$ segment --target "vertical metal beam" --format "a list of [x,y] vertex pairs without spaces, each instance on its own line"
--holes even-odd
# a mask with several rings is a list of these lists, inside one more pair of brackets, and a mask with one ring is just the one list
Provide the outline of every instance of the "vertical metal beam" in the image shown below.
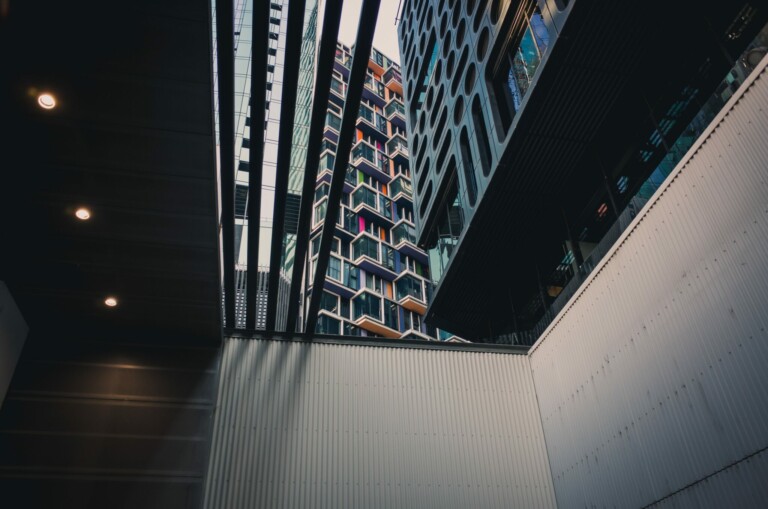
[[313,192],[315,188],[320,155],[320,147],[322,142],[335,58],[336,43],[338,36],[342,6],[341,0],[326,0],[323,25],[318,56],[316,77],[304,176],[299,215],[296,246],[287,313],[286,331],[293,332],[296,326],[303,272],[306,259],[309,240],[311,213],[313,204]]
[[305,4],[305,0],[290,0],[289,5],[284,66],[284,75],[276,172],[275,191],[269,279],[266,322],[266,331],[275,331],[275,326],[284,235],[285,211],[293,136],[296,105]]
[[222,227],[224,287],[225,295],[225,319],[227,327],[233,327],[235,323],[235,280],[234,265],[235,261],[234,248],[234,140],[234,19],[232,0],[219,0],[216,4],[217,36],[217,53],[220,153],[221,209],[220,223]]
[[365,0],[362,7],[358,27],[357,35],[349,79],[336,155],[328,198],[327,210],[322,230],[322,234],[318,257],[313,280],[313,287],[307,314],[305,332],[312,335],[315,331],[323,286],[329,261],[330,251],[340,207],[340,202],[355,130],[355,123],[358,116],[363,86],[371,50],[373,37],[380,4],[380,0]]
[[250,128],[251,145],[249,157],[249,185],[247,209],[248,224],[246,306],[246,329],[255,329],[256,303],[258,284],[258,262],[260,223],[261,195],[263,168],[265,111],[269,39],[270,0],[254,0],[252,12],[252,39],[250,106],[251,123]]

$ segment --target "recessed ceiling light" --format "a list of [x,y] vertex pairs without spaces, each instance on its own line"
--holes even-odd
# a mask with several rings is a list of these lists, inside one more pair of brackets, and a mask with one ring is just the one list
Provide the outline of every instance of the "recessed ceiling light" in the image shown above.
[[42,108],[47,109],[53,109],[56,105],[56,101],[53,95],[47,93],[43,93],[38,96],[38,103]]
[[109,307],[116,307],[118,303],[117,299],[114,297],[109,296],[111,297],[107,297],[104,301],[104,304]]
[[84,221],[90,219],[91,215],[91,213],[89,209],[82,207],[76,210],[75,214],[77,218]]

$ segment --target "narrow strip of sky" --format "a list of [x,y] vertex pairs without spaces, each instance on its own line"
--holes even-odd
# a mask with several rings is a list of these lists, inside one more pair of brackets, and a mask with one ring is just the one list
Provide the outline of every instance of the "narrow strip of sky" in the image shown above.
[[[400,0],[382,0],[376,25],[373,43],[374,47],[388,57],[399,63],[400,59],[395,21]],[[339,35],[339,40],[347,46],[354,44],[357,32],[357,27],[363,0],[344,0]],[[321,26],[322,20],[318,20]]]

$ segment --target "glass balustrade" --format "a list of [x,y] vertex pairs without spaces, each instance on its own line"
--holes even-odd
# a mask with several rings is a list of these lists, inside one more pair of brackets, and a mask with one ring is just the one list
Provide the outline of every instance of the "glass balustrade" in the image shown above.
[[424,293],[424,286],[422,281],[410,275],[403,276],[395,282],[395,292],[397,300],[401,300],[408,297],[412,297],[422,302],[425,302]]
[[412,226],[404,222],[402,222],[395,226],[392,230],[392,236],[393,242],[395,246],[399,245],[402,242],[408,242],[415,245],[416,241],[415,228]]
[[383,74],[383,83],[389,83],[392,79],[402,84],[402,80],[400,70],[395,67],[391,67]]
[[413,194],[412,185],[410,180],[401,176],[394,179],[390,184],[390,193],[394,198],[401,193],[405,195],[409,198],[412,198],[412,192]]
[[352,246],[353,256],[355,260],[363,256],[366,256],[378,263],[379,261],[379,242],[372,238],[364,235],[352,242]]
[[323,171],[328,170],[333,171],[335,160],[335,156],[329,153],[325,153],[320,159],[320,163],[318,173],[322,173]]
[[381,248],[382,257],[381,262],[384,267],[393,272],[395,272],[395,251],[387,245],[383,244],[382,243]]
[[396,100],[392,100],[384,109],[384,114],[386,118],[390,118],[396,113],[400,114],[403,117],[405,117],[405,113],[404,106],[400,101]]
[[399,330],[399,312],[397,303],[386,299],[383,299],[383,312],[384,318],[383,322],[385,326],[396,331]]
[[355,209],[361,204],[365,204],[372,209],[378,211],[377,204],[376,192],[365,186],[361,186],[352,193],[352,208]]
[[331,128],[340,133],[341,125],[341,118],[335,114],[329,111],[326,115],[326,126]]
[[378,152],[376,149],[361,140],[352,150],[352,160],[356,161],[360,158],[364,159],[372,166],[373,166],[380,171],[388,174],[387,156]]
[[402,152],[403,154],[408,155],[408,145],[406,140],[400,136],[396,134],[387,144],[387,153],[391,155],[398,151]]
[[362,118],[372,124],[374,124],[375,119],[374,118],[375,115],[373,110],[367,106],[361,104],[359,110],[359,117]]
[[363,317],[369,317],[374,319],[377,321],[382,322],[382,298],[367,292],[364,292],[352,299],[353,319],[357,320]]
[[341,96],[341,97],[345,97],[346,87],[343,82],[334,77],[331,81],[331,90]]

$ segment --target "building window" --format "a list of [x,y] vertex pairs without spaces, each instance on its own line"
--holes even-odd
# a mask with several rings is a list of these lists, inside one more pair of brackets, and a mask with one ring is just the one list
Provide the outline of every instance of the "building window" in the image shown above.
[[316,330],[317,334],[322,334],[339,335],[340,331],[340,321],[323,314],[321,314],[318,319]]
[[474,207],[477,197],[477,188],[475,172],[472,156],[472,153],[467,133],[466,126],[462,131],[460,138],[460,150],[462,158],[462,163],[464,179],[467,187],[467,196],[470,206]]
[[333,313],[337,313],[338,309],[338,302],[339,298],[337,296],[326,291],[323,291],[321,296],[320,303],[320,308],[328,311]]
[[245,218],[246,216],[247,203],[248,193],[248,186],[238,185],[237,184],[235,192],[235,218]]
[[327,272],[327,276],[338,281],[341,281],[341,260],[332,256],[329,259],[328,271]]
[[421,78],[417,81],[420,81],[417,93],[416,101],[413,103],[412,114],[414,117],[416,112],[421,109],[425,99],[427,89],[432,77],[432,74],[437,61],[438,51],[435,34],[433,32],[430,37],[425,54],[430,56],[422,65]]
[[[496,52],[495,64],[488,67],[495,70],[490,79],[497,114],[501,129],[498,130],[500,141],[506,137],[515,115],[519,110],[535,76],[536,72],[549,45],[549,35],[541,13],[533,0],[525,0],[517,11],[531,12],[522,17],[520,22],[512,23],[508,37],[499,37],[499,47],[511,48],[503,52]],[[509,39],[513,41],[507,46],[503,45]]]
[[473,100],[472,109],[472,115],[475,131],[475,135],[480,154],[480,161],[482,168],[483,175],[488,176],[491,169],[491,159],[492,159],[488,134],[479,98],[477,95]]
[[436,227],[431,232],[427,244],[427,249],[429,257],[429,269],[433,282],[438,283],[449,262],[461,236],[464,226],[464,217],[460,202],[458,182],[454,171],[449,187],[445,202],[439,207]]

